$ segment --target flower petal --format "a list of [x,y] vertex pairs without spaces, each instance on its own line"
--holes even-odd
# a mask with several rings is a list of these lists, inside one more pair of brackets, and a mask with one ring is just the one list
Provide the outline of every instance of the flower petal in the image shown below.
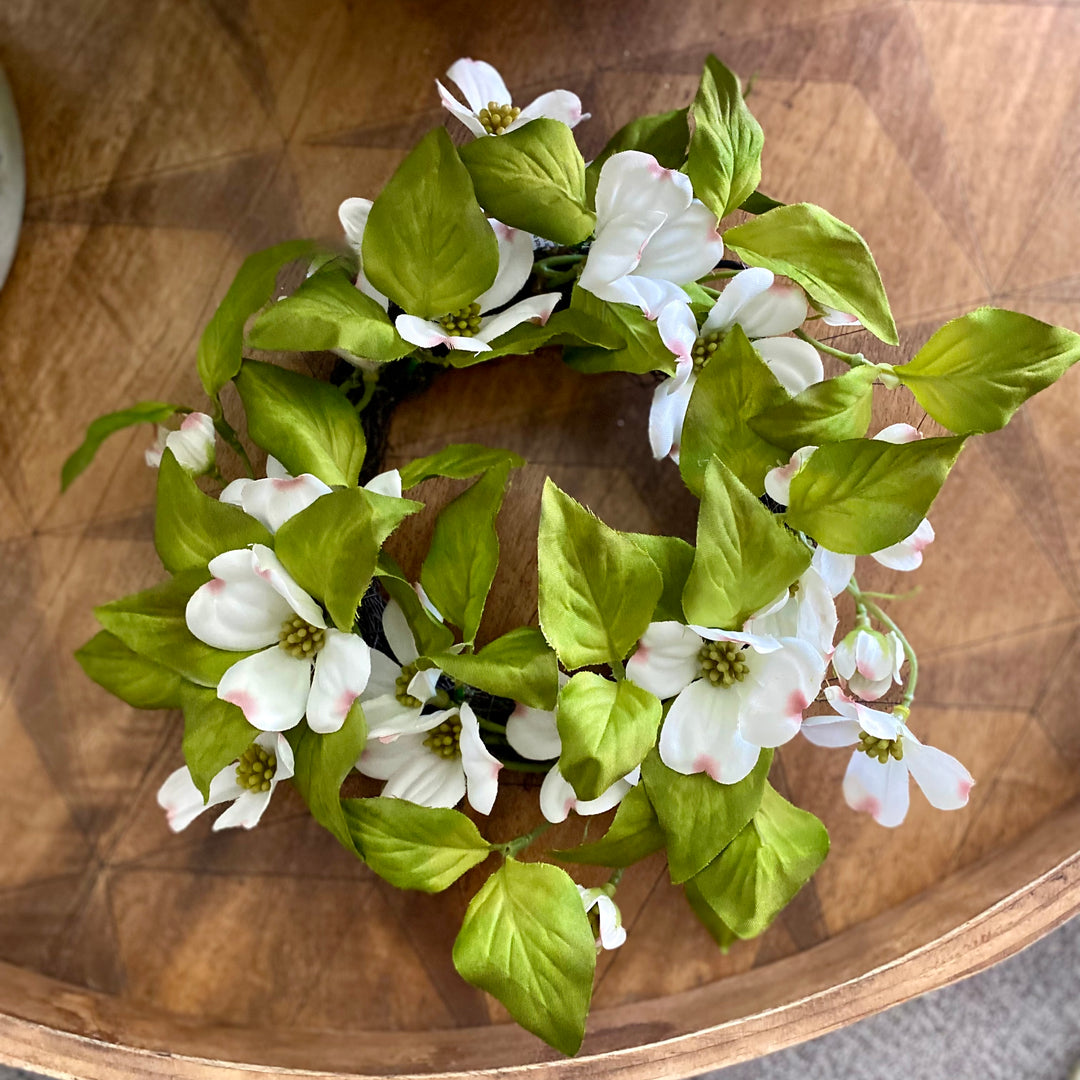
[[837,596],[846,589],[855,571],[856,556],[832,552],[819,545],[815,550],[811,563],[812,566],[824,580],[833,597]]
[[718,331],[726,332],[739,321],[739,315],[742,310],[751,300],[765,292],[772,286],[775,279],[773,272],[765,268],[751,267],[741,271],[731,278],[709,312],[701,329],[702,334]]
[[195,591],[186,605],[185,616],[188,628],[194,636],[204,643],[220,649],[240,651],[262,648],[276,643],[282,623],[293,614],[289,603],[255,572],[253,554],[248,548],[223,553],[210,561],[209,568],[213,578]]
[[401,673],[401,667],[383,652],[372,648],[369,655],[370,671],[368,682],[361,696],[361,702],[366,702],[387,694],[393,696],[396,692],[396,681]]
[[301,474],[300,476],[282,478],[270,477],[249,482],[244,488],[241,497],[242,508],[250,515],[258,520],[274,533],[289,519],[307,508],[319,498],[331,492],[331,488],[312,474]]
[[527,322],[537,325],[545,325],[561,297],[559,293],[552,292],[522,299],[498,314],[483,317],[478,331],[474,340],[484,343],[490,343],[517,326]]
[[808,307],[805,294],[799,286],[786,281],[774,281],[770,288],[749,300],[740,309],[737,321],[750,339],[763,338],[786,334],[800,327],[807,317]]
[[703,638],[712,641],[728,641],[741,643],[749,646],[758,653],[764,654],[774,652],[781,648],[781,642],[771,635],[754,633],[745,631],[732,631],[710,628],[691,624],[691,628]]
[[413,635],[403,610],[395,600],[390,599],[384,610],[382,620],[383,632],[398,664],[403,667],[415,661],[419,655],[415,644]]
[[363,237],[370,211],[373,204],[372,200],[355,197],[345,199],[340,205],[338,212],[339,219],[345,234],[346,241],[356,254],[361,254]]
[[873,558],[882,565],[894,570],[909,571],[917,569],[922,563],[924,550],[935,538],[934,530],[928,519],[924,519],[915,531],[902,541],[872,554]]
[[[657,329],[664,344],[680,360],[691,360],[692,350],[698,335],[696,319],[688,303],[674,303],[664,307],[657,320]],[[688,370],[692,372],[692,364]]]
[[675,388],[671,386],[674,380],[668,380],[659,384],[654,392],[649,418],[649,438],[651,451],[657,460],[670,456],[677,462],[686,413],[696,380],[692,374],[681,387]]
[[741,684],[717,689],[704,680],[697,680],[675,698],[662,728],[659,743],[660,757],[669,768],[686,775],[704,772],[719,783],[730,784],[742,779],[752,771],[759,757],[760,748],[743,739],[739,732],[740,708],[742,701]]
[[723,257],[724,245],[714,213],[695,198],[683,212],[669,216],[662,227],[649,242],[638,266],[637,273],[651,278],[683,283],[694,281],[710,272]]
[[475,137],[485,137],[489,134],[473,111],[459,102],[440,81],[436,79],[436,85],[442,105],[463,124]]
[[807,342],[793,337],[766,337],[753,340],[754,347],[781,384],[791,395],[797,395],[811,385],[821,382],[824,378],[824,369],[820,356],[815,348]]
[[510,94],[499,72],[489,63],[468,58],[461,58],[454,62],[447,71],[446,76],[458,86],[473,112],[478,113],[493,100],[499,106],[513,103]]
[[904,758],[912,777],[932,806],[940,810],[956,810],[966,805],[974,781],[968,770],[954,757],[935,747],[922,744],[910,731],[905,730],[903,742]]
[[271,801],[272,789],[262,791],[244,791],[215,821],[211,830],[217,832],[227,828],[240,827],[251,829],[258,823]]
[[820,714],[804,718],[800,733],[813,744],[824,747],[836,747],[849,746],[858,742],[861,727],[856,721],[831,714]]
[[690,628],[676,621],[662,621],[650,623],[626,665],[626,675],[630,681],[662,699],[669,698],[688,687],[701,673],[699,654],[702,647],[702,638]]
[[784,744],[797,734],[803,722],[803,713],[815,699],[825,674],[825,660],[819,651],[810,643],[794,638],[785,638],[779,651],[748,657],[750,669],[744,685],[749,684],[745,702],[740,712],[740,732],[749,742],[762,747],[774,747]]
[[577,802],[577,797],[572,787],[555,765],[547,773],[541,787],[539,798],[541,813],[547,821],[557,824],[565,821]]
[[614,303],[625,303],[639,308],[648,319],[655,319],[664,308],[670,304],[683,301],[685,294],[679,286],[669,281],[646,277],[635,273],[631,273],[591,290],[601,299]]
[[853,754],[843,781],[843,792],[848,805],[856,811],[870,813],[877,823],[886,827],[895,827],[902,823],[906,815],[909,803],[908,767],[890,757],[884,764],[857,750]]
[[397,316],[395,326],[399,335],[408,342],[423,348],[432,348],[442,345],[450,346],[451,338],[443,327],[437,323],[404,313]]
[[892,684],[891,676],[878,680],[868,680],[857,672],[848,680],[847,687],[849,692],[866,701],[877,701],[891,688]]
[[211,779],[208,801],[204,803],[203,796],[193,782],[189,769],[185,766],[171,773],[157,793],[157,803],[166,811],[167,823],[173,832],[182,831],[206,809],[238,797],[244,790],[236,782],[235,764],[228,764]]
[[884,441],[895,444],[903,444],[917,441],[922,438],[921,432],[912,425],[901,422],[886,427],[872,437],[878,441]]
[[527,232],[512,228],[490,217],[489,222],[495,234],[498,246],[498,266],[496,276],[491,286],[475,300],[482,313],[502,306],[510,301],[525,285],[532,271],[533,263],[533,237]]
[[522,109],[517,119],[508,126],[508,132],[534,119],[544,117],[560,121],[573,129],[581,120],[589,118],[583,113],[581,100],[576,93],[563,89],[556,89],[540,95]]
[[356,635],[329,628],[325,634],[324,646],[316,657],[314,675],[308,699],[306,712],[309,728],[321,734],[340,731],[355,701],[365,689],[370,673],[370,648],[364,640]]
[[[652,155],[639,151],[624,151],[613,155],[602,165],[595,196],[598,240],[616,219],[625,219],[622,224],[642,220],[647,215],[658,211],[664,218],[681,215],[693,201],[692,185],[688,177],[676,171],[663,168]],[[686,281],[694,280],[693,276],[682,279]]]
[[[639,214],[625,214],[610,220],[591,246],[578,282],[580,287],[604,299],[618,301],[618,297],[605,295],[605,290],[610,290],[611,283],[632,272],[638,265],[647,244],[665,222],[665,215],[659,210],[647,210]],[[687,295],[678,289],[684,301]]]
[[824,692],[826,699],[834,710],[840,715],[859,724],[860,729],[877,738],[894,739],[902,732],[902,726],[898,718],[894,715],[871,709],[847,696],[838,686],[827,686]]
[[368,482],[363,485],[364,489],[372,493],[397,498],[402,498],[402,481],[400,472],[396,468],[379,473]]
[[250,724],[263,731],[284,731],[296,726],[304,716],[311,682],[311,662],[293,657],[280,648],[275,646],[240,660],[226,671],[217,688],[218,698],[238,706]]
[[882,635],[866,631],[857,633],[854,650],[855,670],[865,679],[871,680],[890,679],[893,666],[893,658],[886,646],[886,641]]
[[764,479],[764,484],[766,492],[772,499],[783,506],[787,506],[790,498],[790,485],[793,478],[817,448],[811,445],[801,448],[794,452],[786,465],[778,466],[768,471]]
[[561,741],[557,727],[555,712],[533,708],[518,703],[506,723],[507,741],[517,754],[531,760],[549,760],[558,758],[561,753]]
[[626,942],[627,933],[622,924],[620,911],[611,897],[603,893],[597,897],[596,903],[599,919],[600,943],[605,950],[611,950],[619,947]]
[[459,758],[446,759],[424,747],[424,735],[406,735],[393,742],[381,743],[377,740],[369,740],[356,768],[363,774],[388,781],[381,792],[384,797],[401,798],[424,806],[450,808],[460,802],[466,791],[465,775]]
[[321,608],[294,580],[271,549],[262,544],[254,544],[251,549],[254,571],[261,578],[269,583],[275,591],[287,601],[292,610],[312,626],[320,628],[326,627]]
[[498,792],[498,776],[503,765],[488,751],[481,737],[477,719],[472,709],[467,703],[462,703],[459,713],[461,721],[460,743],[461,765],[464,771],[468,799],[470,806],[479,813],[490,814]]

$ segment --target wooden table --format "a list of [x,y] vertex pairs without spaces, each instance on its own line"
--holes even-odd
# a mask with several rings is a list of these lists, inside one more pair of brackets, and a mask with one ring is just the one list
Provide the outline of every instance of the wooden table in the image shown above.
[[[59,497],[58,468],[94,415],[142,398],[199,402],[193,359],[196,338],[244,253],[288,236],[335,233],[338,201],[377,190],[418,135],[442,119],[432,81],[460,54],[493,60],[522,98],[556,85],[579,91],[593,117],[579,129],[588,153],[629,117],[687,102],[708,49],[754,81],[751,103],[766,129],[765,189],[782,200],[817,200],[864,232],[877,255],[908,350],[945,319],[988,300],[1080,328],[1080,160],[1077,156],[1080,9],[1069,3],[690,0],[683,4],[534,1],[519,8],[369,0],[9,0],[0,11],[0,52],[22,113],[29,184],[25,232],[0,310],[0,1058],[79,1077],[221,1077],[245,1063],[268,1075],[292,1068],[347,1075],[509,1073],[541,1061],[545,1075],[677,1076],[771,1051],[970,973],[1020,948],[1080,908],[1080,454],[1080,372],[1032,402],[1007,430],[968,447],[932,516],[940,536],[916,578],[877,573],[875,588],[923,587],[918,603],[898,607],[924,666],[915,730],[963,758],[979,781],[967,811],[938,815],[916,793],[906,827],[888,832],[846,809],[839,794],[845,758],[795,742],[780,752],[779,782],[828,823],[834,851],[814,882],[763,938],[720,955],[654,859],[632,870],[620,891],[630,941],[602,959],[594,1015],[581,1059],[564,1063],[453,974],[448,949],[474,879],[438,899],[393,892],[344,854],[285,789],[254,833],[212,835],[204,822],[173,838],[153,801],[158,784],[180,761],[178,717],[131,711],[82,678],[70,652],[92,633],[91,605],[159,579],[151,542],[153,477],[140,460],[147,431],[117,438],[67,497]],[[503,514],[505,560],[492,604],[496,622],[528,619],[535,496],[546,473],[620,528],[686,530],[691,510],[670,468],[649,461],[643,439],[649,385],[630,376],[579,378],[544,356],[455,374],[398,413],[389,450],[396,461],[454,438],[509,445],[531,458]],[[522,786],[500,799],[496,831],[536,793]]]

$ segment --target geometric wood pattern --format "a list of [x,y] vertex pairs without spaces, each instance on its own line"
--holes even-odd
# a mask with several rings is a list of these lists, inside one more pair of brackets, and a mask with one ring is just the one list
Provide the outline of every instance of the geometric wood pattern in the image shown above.
[[[695,0],[680,5],[542,0],[496,18],[467,4],[331,0],[10,0],[0,11],[0,55],[21,110],[28,174],[27,216],[18,254],[0,302],[0,740],[0,1056],[39,1069],[87,1076],[236,1076],[229,1062],[348,1075],[435,1074],[545,1062],[548,1075],[577,1073],[453,973],[449,948],[476,875],[436,898],[394,891],[343,852],[284,785],[256,831],[211,835],[207,819],[172,837],[153,795],[181,758],[178,716],[134,711],[84,679],[70,653],[94,631],[91,606],[160,579],[152,544],[153,476],[141,461],[148,430],[119,434],[62,500],[58,469],[93,416],[139,399],[201,401],[193,360],[198,334],[245,253],[293,235],[335,235],[341,198],[375,193],[416,138],[443,118],[432,83],[458,55],[490,59],[521,98],[554,86],[578,91],[593,118],[576,130],[588,155],[629,117],[686,103],[710,49],[754,84],[750,103],[766,130],[765,189],[779,199],[818,201],[862,231],[875,251],[908,350],[946,319],[987,301],[1080,328],[1079,9],[1067,2]],[[822,870],[765,936],[720,955],[654,857],[627,872],[618,897],[631,933],[623,949],[602,955],[584,1059],[587,1073],[682,1076],[807,1038],[1001,959],[1080,908],[1080,629],[1080,371],[1026,405],[1008,429],[968,446],[932,515],[938,538],[916,576],[866,565],[863,584],[888,591],[923,586],[918,605],[894,607],[921,656],[916,732],[960,757],[978,779],[967,810],[937,814],[915,793],[906,826],[889,832],[845,808],[839,791],[846,758],[795,740],[778,754],[778,783],[828,824],[834,848]],[[487,634],[530,620],[537,498],[546,474],[619,529],[686,532],[694,514],[670,464],[651,461],[644,436],[651,382],[625,374],[582,378],[545,355],[452,373],[396,414],[390,464],[458,440],[510,446],[528,457],[502,512],[503,553]],[[498,837],[535,812],[535,789],[510,777],[491,821]],[[840,335],[880,360],[888,351],[863,334]],[[877,418],[930,425],[915,406]],[[581,822],[551,831],[553,846],[572,842]],[[413,563],[417,522],[398,553]]]

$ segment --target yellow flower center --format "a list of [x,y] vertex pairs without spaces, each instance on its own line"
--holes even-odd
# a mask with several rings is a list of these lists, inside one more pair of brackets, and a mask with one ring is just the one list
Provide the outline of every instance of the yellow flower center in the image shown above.
[[419,669],[418,664],[414,662],[403,667],[395,682],[395,695],[398,702],[408,708],[422,708],[423,702],[408,692],[409,685]]
[[859,733],[859,744],[856,748],[883,764],[891,757],[898,761],[903,759],[903,736],[890,740],[873,736],[862,730]]
[[236,782],[242,787],[251,792],[269,791],[276,769],[276,756],[257,744],[253,744],[241,755],[236,768]]
[[279,644],[289,655],[299,659],[313,659],[325,644],[325,630],[311,625],[300,616],[294,615],[284,621],[279,632]]
[[424,745],[434,753],[446,759],[453,759],[460,756],[460,742],[461,724],[460,717],[455,714],[430,731],[424,741]]
[[486,131],[492,135],[498,135],[504,133],[511,123],[517,119],[521,112],[520,108],[507,104],[500,105],[491,100],[485,108],[481,109],[477,116]]
[[715,331],[697,337],[691,351],[691,356],[695,373],[699,372],[712,357],[724,336],[721,331]]
[[734,642],[719,641],[705,643],[699,652],[699,659],[702,677],[709,681],[713,686],[726,687],[744,679],[749,670],[744,658],[743,647]]
[[450,334],[455,336],[472,337],[478,332],[481,323],[480,306],[474,302],[456,311],[448,313],[437,320],[439,324]]

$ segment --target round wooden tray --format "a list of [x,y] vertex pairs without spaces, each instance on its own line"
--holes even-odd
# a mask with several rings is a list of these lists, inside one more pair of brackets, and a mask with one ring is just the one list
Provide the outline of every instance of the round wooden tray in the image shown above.
[[[1080,588],[1079,375],[1034,400],[1006,431],[970,444],[932,515],[939,537],[918,575],[864,572],[876,589],[923,588],[918,600],[894,606],[919,651],[923,672],[913,727],[966,762],[978,781],[966,811],[939,815],[915,793],[907,825],[887,832],[842,804],[843,756],[795,742],[779,753],[775,781],[829,825],[834,849],[820,874],[765,936],[720,955],[655,857],[629,871],[619,892],[630,940],[602,958],[590,1031],[578,1060],[561,1060],[453,974],[449,950],[475,877],[436,898],[396,892],[373,877],[313,824],[294,793],[283,788],[255,831],[212,835],[205,820],[172,837],[153,796],[180,758],[178,717],[130,710],[85,680],[70,655],[93,631],[90,606],[159,580],[152,544],[153,476],[140,461],[147,432],[117,438],[67,496],[58,497],[58,467],[92,416],[141,398],[199,402],[193,359],[196,337],[244,252],[291,235],[332,232],[339,199],[376,190],[417,135],[441,120],[430,83],[459,53],[492,59],[524,97],[553,85],[578,90],[595,116],[581,134],[590,152],[630,116],[685,103],[708,48],[756,80],[752,102],[767,131],[766,188],[778,198],[818,200],[862,230],[874,247],[909,349],[942,320],[989,299],[1077,327],[1076,200],[1053,198],[1053,214],[1035,215],[1030,194],[1065,168],[1045,199],[1076,181],[1064,120],[1076,88],[1040,77],[1076,54],[1080,29],[1053,6],[816,1],[811,5],[693,3],[647,13],[613,4],[535,4],[529,29],[472,20],[465,5],[259,1],[246,4],[118,2],[94,18],[75,0],[3,14],[3,58],[23,117],[30,196],[20,250],[0,299],[0,595],[6,612],[0,642],[0,1058],[46,1072],[92,1077],[308,1073],[353,1076],[455,1076],[470,1072],[679,1076],[769,1052],[968,974],[1019,949],[1080,908]],[[686,532],[693,512],[672,467],[649,460],[644,435],[650,384],[630,376],[579,377],[548,355],[452,373],[397,412],[389,448],[392,463],[465,439],[512,447],[528,458],[502,513],[503,556],[487,633],[534,615],[536,497],[547,474],[618,528]],[[494,836],[510,835],[535,804],[535,790],[508,784],[491,819]],[[886,354],[863,335],[843,340],[879,360]],[[924,420],[893,408],[876,419]],[[551,834],[566,844],[580,823]]]

